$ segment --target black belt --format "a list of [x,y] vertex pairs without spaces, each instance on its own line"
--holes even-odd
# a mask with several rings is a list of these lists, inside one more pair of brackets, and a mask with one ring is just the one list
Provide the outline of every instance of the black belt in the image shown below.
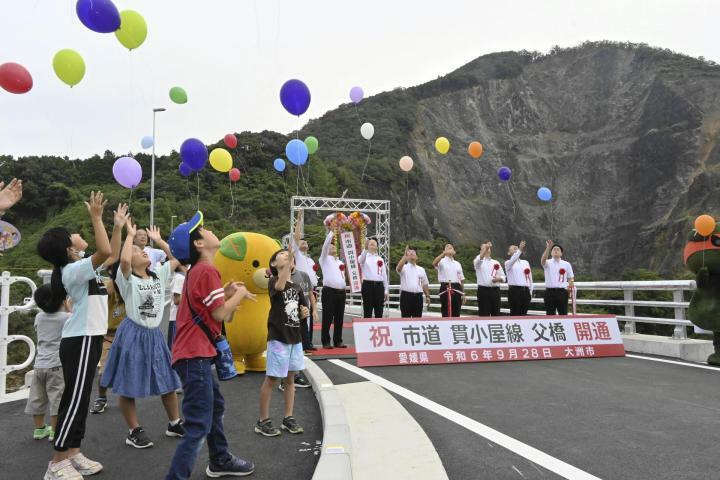
[[482,286],[478,286],[478,289],[499,289],[499,287],[490,287]]
[[338,292],[345,292],[345,289],[339,289],[327,286],[324,286],[321,288]]
[[381,281],[363,280],[363,283],[367,283],[365,282],[372,284],[380,284],[384,285],[384,283],[385,282]]
[[546,288],[546,291],[565,291],[568,289],[564,288]]
[[512,289],[522,289],[529,290],[529,287],[525,286],[517,285],[509,285],[509,288]]
[[401,294],[416,295],[423,295],[423,292],[415,292],[401,291]]

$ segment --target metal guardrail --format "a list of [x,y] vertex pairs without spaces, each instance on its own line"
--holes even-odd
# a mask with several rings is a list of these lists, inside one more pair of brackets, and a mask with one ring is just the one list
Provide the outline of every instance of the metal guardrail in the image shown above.
[[[624,309],[624,314],[617,316],[618,321],[624,322],[624,334],[636,334],[636,323],[675,325],[672,338],[680,340],[687,338],[686,327],[694,325],[685,317],[689,302],[685,301],[685,293],[696,288],[695,280],[663,280],[661,281],[617,281],[595,282],[576,282],[578,314],[582,306],[617,307]],[[650,317],[636,316],[635,307],[653,307],[673,310],[674,318]],[[469,315],[476,314],[477,308],[475,300],[476,284],[466,284],[467,302],[462,308],[461,312]],[[659,292],[672,292],[673,301],[653,300],[634,300],[635,292]],[[623,293],[623,299],[596,299],[582,298],[582,293],[592,291],[615,291]],[[399,285],[390,285],[388,308],[399,309]],[[431,302],[430,309],[439,310],[439,284],[433,284],[429,286],[431,293]],[[534,287],[534,292],[531,305],[543,305],[542,294],[538,295],[538,291],[544,291],[545,287],[544,283],[536,283]],[[361,293],[347,293],[347,304],[351,306],[362,306]],[[545,315],[544,310],[529,310],[529,315]],[[500,284],[501,291],[506,292],[509,287],[505,284]],[[507,296],[502,296],[501,301],[507,303]],[[509,309],[502,309],[502,313],[509,313]]]

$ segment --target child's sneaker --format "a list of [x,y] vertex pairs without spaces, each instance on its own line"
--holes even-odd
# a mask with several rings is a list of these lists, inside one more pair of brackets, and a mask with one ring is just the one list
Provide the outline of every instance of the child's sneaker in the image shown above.
[[99,472],[103,469],[103,465],[101,463],[91,460],[86,457],[81,453],[79,453],[69,459],[72,465],[77,472],[82,476],[86,476],[93,475]]
[[165,435],[169,437],[177,437],[181,438],[185,436],[185,431],[183,425],[184,422],[181,419],[177,424],[173,425],[173,424],[169,422]]
[[270,418],[263,421],[259,420],[254,428],[254,432],[270,437],[281,435],[281,431],[273,426]]
[[51,442],[53,442],[55,437],[55,433],[53,427],[51,426],[47,426],[48,437],[48,441]]
[[107,404],[107,397],[102,396],[98,396],[95,400],[93,405],[90,410],[91,415],[92,414],[99,414],[104,412]]
[[48,464],[48,468],[44,476],[44,480],[81,480],[83,477],[73,466],[69,458],[56,463],[51,462]]
[[212,478],[216,478],[224,476],[244,476],[252,474],[254,471],[254,463],[232,456],[228,461],[221,465],[215,464],[211,461],[206,469],[206,475]]
[[285,379],[281,379],[278,385],[278,389],[279,391],[284,392],[285,390]]
[[301,373],[297,373],[294,377],[294,383],[297,388],[308,388],[311,386],[307,379]]
[[137,427],[133,429],[126,439],[125,443],[130,446],[140,449],[150,448],[154,445],[145,432],[142,427]]
[[49,434],[48,429],[52,429],[48,425],[42,426],[44,427],[34,429],[33,436],[34,440],[40,440],[46,438]]
[[284,417],[281,428],[287,431],[292,434],[299,434],[304,432],[304,429],[298,423],[296,419],[292,416]]

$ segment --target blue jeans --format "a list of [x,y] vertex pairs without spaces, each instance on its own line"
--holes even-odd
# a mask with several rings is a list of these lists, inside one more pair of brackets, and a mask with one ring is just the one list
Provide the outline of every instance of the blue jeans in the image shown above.
[[224,399],[220,391],[219,386],[211,367],[213,359],[196,358],[177,361],[173,367],[180,377],[184,392],[182,408],[184,419],[185,436],[181,440],[174,455],[166,480],[189,479],[205,439],[208,445],[210,460],[213,464],[223,464],[232,457],[228,450],[228,443],[225,436],[223,423],[224,411]]
[[168,347],[171,352],[172,352],[173,345],[176,332],[176,322],[174,321],[169,321],[168,323],[167,340]]

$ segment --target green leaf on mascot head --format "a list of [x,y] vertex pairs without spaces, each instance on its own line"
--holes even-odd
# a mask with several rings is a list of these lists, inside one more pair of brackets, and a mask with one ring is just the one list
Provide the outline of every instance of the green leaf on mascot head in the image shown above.
[[222,255],[233,260],[239,261],[243,261],[247,252],[247,241],[245,237],[242,233],[234,233],[222,239],[220,248],[219,250]]

